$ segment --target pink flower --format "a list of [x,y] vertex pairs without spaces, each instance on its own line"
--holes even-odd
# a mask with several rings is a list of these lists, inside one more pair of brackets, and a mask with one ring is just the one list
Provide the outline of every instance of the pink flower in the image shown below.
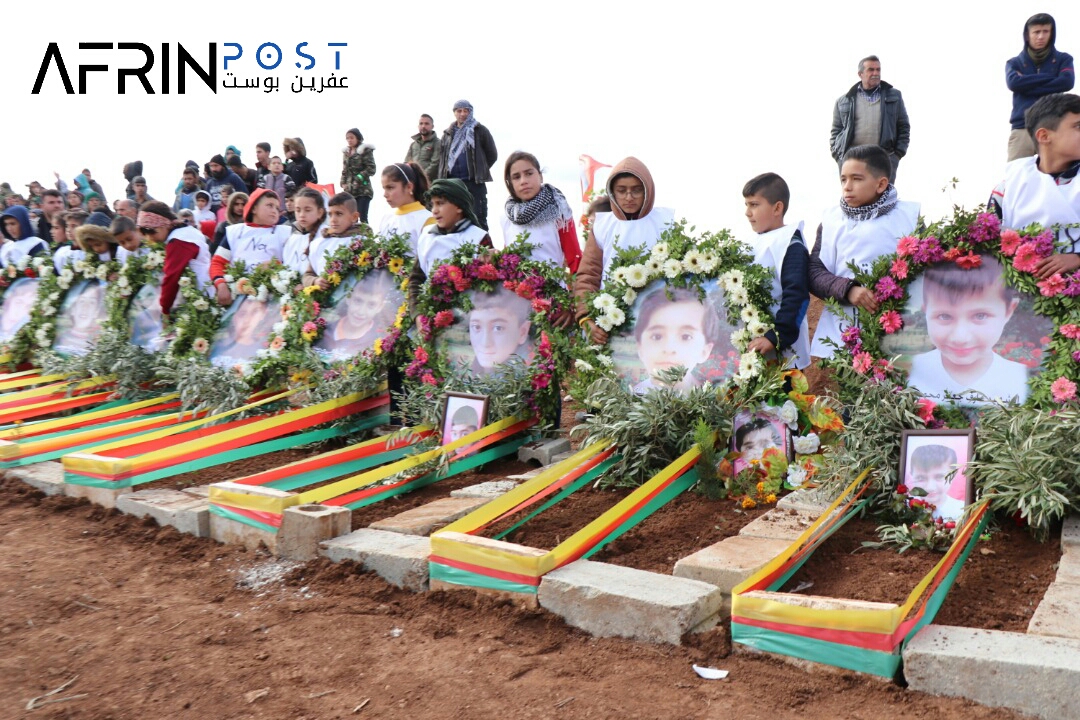
[[1059,332],[1064,336],[1071,339],[1080,339],[1080,325],[1072,324],[1066,324],[1059,327]]
[[540,298],[534,298],[531,303],[532,308],[534,312],[545,312],[550,309],[552,303],[550,299]]
[[1041,259],[1033,242],[1025,242],[1018,247],[1013,260],[1013,267],[1022,272],[1033,273]]
[[893,262],[890,269],[891,274],[898,279],[902,280],[907,278],[909,271],[909,266],[906,260],[899,258]]
[[204,338],[196,338],[192,344],[192,349],[201,354],[205,354],[209,350],[210,346],[209,342]]
[[271,350],[278,351],[282,349],[285,345],[285,339],[281,336],[275,336],[270,343],[269,347]]
[[420,363],[426,363],[429,361],[429,357],[428,353],[425,348],[421,346],[417,346],[414,351],[414,359]]
[[498,279],[498,271],[495,266],[489,263],[485,263],[478,268],[476,274],[479,279],[484,280],[494,280]]
[[1080,363],[1080,350],[1078,350],[1073,352],[1072,356],[1075,362],[1076,362]]
[[866,352],[860,352],[855,355],[853,359],[852,366],[855,371],[860,374],[865,374],[873,365],[874,361],[872,356]]
[[448,327],[454,323],[454,315],[452,311],[448,310],[441,310],[434,317],[434,323],[435,327],[440,328]]
[[885,276],[876,282],[874,293],[876,299],[880,302],[889,299],[899,299],[903,297],[903,290],[893,278],[889,276]]
[[302,332],[307,333],[313,333],[317,332],[318,328],[315,322],[309,321],[304,323],[302,327]]
[[550,358],[552,355],[552,348],[550,340],[546,332],[542,332],[540,342],[537,347],[537,351],[540,357],[546,359]]
[[937,406],[933,401],[927,398],[920,398],[917,402],[917,413],[924,423],[930,423],[934,418],[934,412]]
[[957,258],[956,261],[957,265],[966,270],[980,267],[982,263],[981,257],[973,252],[969,252],[968,254]]
[[903,325],[902,319],[899,313],[894,310],[889,310],[880,316],[879,321],[886,334],[892,334],[899,330]]
[[319,315],[321,311],[321,305],[316,301],[312,301],[312,310],[314,315]]
[[875,364],[873,371],[874,378],[879,382],[881,382],[885,380],[887,374],[893,370],[892,364],[887,359],[879,359]]
[[1001,252],[1005,255],[1010,257],[1014,255],[1022,241],[1021,236],[1015,230],[1007,229],[1001,233]]
[[547,373],[540,373],[533,378],[531,383],[533,390],[540,390],[548,387],[551,379],[551,375]]
[[907,257],[912,255],[918,246],[918,239],[913,236],[905,236],[898,241],[897,250],[897,254],[902,257]]
[[1051,384],[1051,391],[1054,401],[1061,403],[1076,399],[1077,395],[1077,384],[1063,376],[1060,377]]
[[1041,295],[1047,297],[1052,297],[1062,293],[1066,286],[1066,282],[1060,273],[1055,273],[1047,279],[1037,283]]
[[421,381],[426,384],[433,386],[437,385],[437,381],[434,375],[430,372],[426,372],[421,376]]
[[980,213],[969,229],[967,237],[968,241],[972,243],[978,243],[988,241],[992,239],[999,234],[1000,228],[1000,220],[995,213]]

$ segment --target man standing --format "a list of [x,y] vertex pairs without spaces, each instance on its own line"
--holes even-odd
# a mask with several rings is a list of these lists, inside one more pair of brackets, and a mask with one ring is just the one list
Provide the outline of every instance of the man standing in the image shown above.
[[116,208],[116,214],[120,216],[124,216],[136,221],[138,210],[138,206],[133,200],[127,199],[117,201]]
[[269,162],[270,164],[270,154],[272,147],[269,142],[259,142],[256,146],[256,158],[257,160],[255,168],[257,175],[257,182],[261,180],[266,175],[270,173]]
[[831,152],[839,167],[846,151],[852,147],[863,145],[878,145],[888,153],[892,167],[889,182],[895,182],[898,161],[906,154],[909,144],[910,124],[901,93],[888,83],[881,81],[881,63],[876,56],[871,55],[859,61],[858,72],[860,81],[835,102],[830,139]]
[[64,202],[60,192],[54,189],[42,190],[40,197],[42,216],[38,219],[37,236],[49,244],[51,250],[53,247],[52,224],[56,218],[64,209]]
[[138,207],[146,202],[155,199],[147,193],[147,186],[145,178],[140,175],[133,178],[131,182],[134,195],[130,198]]
[[427,114],[421,114],[418,127],[419,133],[411,136],[412,141],[405,158],[405,162],[416,162],[421,166],[430,180],[436,179],[439,165],[438,137],[433,128],[433,118]]
[[1006,84],[1013,94],[1012,113],[1010,119],[1012,129],[1008,141],[1008,161],[1034,156],[1035,146],[1025,126],[1024,116],[1027,109],[1039,98],[1050,94],[1070,91],[1074,86],[1075,76],[1072,56],[1055,49],[1056,24],[1052,15],[1040,13],[1029,18],[1024,25],[1024,48],[1018,56],[1007,61],[1006,68]]
[[491,134],[486,127],[476,121],[471,103],[466,100],[459,100],[454,106],[455,123],[451,124],[440,140],[439,178],[454,178],[462,180],[474,198],[476,215],[482,228],[488,230],[486,183],[492,180],[491,169],[497,159],[497,150]]

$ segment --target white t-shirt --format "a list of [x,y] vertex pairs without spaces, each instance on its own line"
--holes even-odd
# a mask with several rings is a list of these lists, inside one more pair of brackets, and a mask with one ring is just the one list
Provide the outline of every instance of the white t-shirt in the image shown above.
[[[908,382],[909,386],[915,387],[929,398],[944,398],[946,392],[956,394],[972,391],[984,394],[992,400],[1009,401],[1016,396],[1018,402],[1023,403],[1028,398],[1028,368],[1020,363],[1008,360],[995,353],[990,365],[982,377],[969,385],[956,381],[943,367],[940,350],[934,350],[914,356]],[[985,404],[985,401],[975,400],[973,404]]]

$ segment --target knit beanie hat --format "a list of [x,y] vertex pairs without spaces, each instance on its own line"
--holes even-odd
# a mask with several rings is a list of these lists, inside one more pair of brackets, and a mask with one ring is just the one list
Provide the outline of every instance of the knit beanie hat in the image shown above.
[[209,159],[209,163],[213,164],[215,163],[226,167],[226,162],[222,154],[216,154]]
[[347,130],[346,134],[352,134],[358,138],[358,143],[363,143],[364,139],[362,133],[356,128],[352,128]]
[[236,156],[240,156],[241,154],[240,150],[234,145],[228,145],[225,151],[226,153],[232,151]]
[[447,200],[462,210],[466,219],[470,220],[475,225],[480,225],[475,212],[473,197],[465,184],[460,179],[438,179],[433,182],[430,188],[425,194],[425,201],[428,205],[433,197],[440,197]]

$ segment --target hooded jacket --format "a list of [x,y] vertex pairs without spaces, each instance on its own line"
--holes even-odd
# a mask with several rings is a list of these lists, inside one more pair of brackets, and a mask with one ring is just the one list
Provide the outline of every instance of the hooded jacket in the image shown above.
[[[619,223],[638,221],[649,218],[649,225],[660,228],[673,220],[673,212],[666,208],[655,208],[655,185],[650,171],[641,161],[633,157],[627,157],[612,168],[607,185],[608,196],[612,198],[612,213],[599,213],[587,236],[574,285],[574,293],[578,300],[578,319],[584,318],[588,313],[584,298],[590,293],[599,290],[602,285],[605,268],[605,244],[611,240],[603,236],[605,227],[610,225],[614,228]],[[616,201],[613,192],[613,184],[619,175],[631,174],[643,183],[645,191],[642,208],[632,217],[627,217]],[[660,233],[659,228],[651,242],[658,240]],[[639,244],[637,240],[631,240],[629,244]]]
[[[0,230],[7,241],[0,249],[0,266],[5,267],[16,262],[26,256],[35,256],[48,253],[48,246],[45,241],[35,235],[29,212],[22,206],[14,206],[0,214]],[[14,237],[7,229],[5,220],[10,217],[17,220],[19,224],[19,237]]]
[[[882,121],[879,139],[877,144],[887,152],[901,158],[905,156],[909,145],[910,135],[910,123],[901,93],[887,82],[881,81],[881,117]],[[850,90],[835,102],[830,139],[831,153],[838,163],[852,145],[855,131],[855,109],[857,102],[857,96],[861,82],[854,84]]]
[[291,149],[297,153],[296,159],[289,159],[286,164],[285,171],[293,180],[297,188],[302,188],[307,182],[318,183],[316,170],[313,163],[306,155],[306,148],[301,138],[285,138],[283,146],[287,154]]
[[343,152],[343,168],[341,178],[341,189],[356,198],[372,198],[374,194],[371,178],[375,176],[377,169],[373,154],[375,147],[368,143],[362,143],[350,154],[347,147]]
[[216,175],[212,175],[207,181],[205,190],[211,195],[211,209],[216,213],[221,207],[221,186],[227,184],[231,185],[234,192],[246,192],[246,185],[245,181],[229,169],[224,163],[219,163],[223,165],[223,170]]
[[1056,34],[1056,22],[1051,18],[1051,34],[1048,46],[1050,51],[1047,57],[1042,63],[1037,65],[1029,53],[1029,27],[1034,16],[1025,23],[1023,30],[1024,49],[1016,56],[1006,62],[1006,84],[1013,94],[1012,112],[1010,118],[1010,124],[1013,129],[1021,129],[1025,127],[1024,113],[1040,97],[1054,93],[1070,91],[1074,87],[1075,77],[1073,58],[1070,54],[1059,51],[1055,48]]
[[124,165],[123,172],[125,178],[128,182],[125,188],[125,196],[129,199],[133,199],[135,194],[132,182],[134,178],[143,174],[143,164],[141,160],[137,160]]

